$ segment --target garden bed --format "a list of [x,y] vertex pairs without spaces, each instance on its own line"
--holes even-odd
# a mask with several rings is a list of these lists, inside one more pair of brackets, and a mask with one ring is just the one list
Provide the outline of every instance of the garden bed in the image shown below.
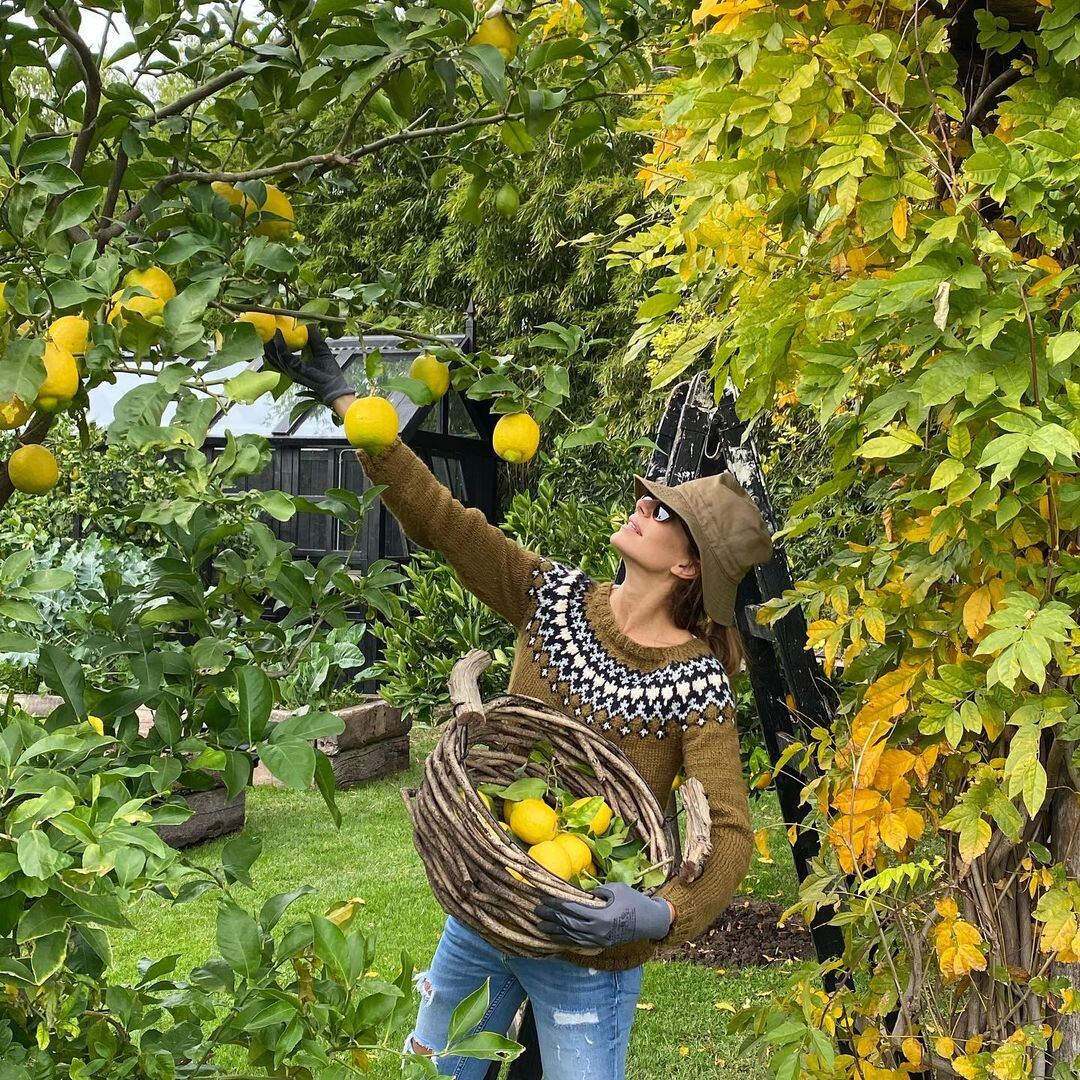
[[717,920],[694,941],[664,949],[656,958],[664,960],[684,960],[714,968],[739,968],[769,965],[780,961],[812,958],[815,954],[809,930],[801,916],[792,916],[781,927],[777,921],[785,908],[779,903],[747,896],[736,896]]

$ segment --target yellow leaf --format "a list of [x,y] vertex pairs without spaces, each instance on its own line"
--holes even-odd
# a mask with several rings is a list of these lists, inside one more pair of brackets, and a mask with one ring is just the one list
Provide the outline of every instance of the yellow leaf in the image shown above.
[[901,196],[894,206],[892,213],[892,225],[893,231],[899,240],[903,241],[906,237],[908,229],[908,201],[906,196]]
[[884,643],[886,635],[886,624],[883,612],[877,608],[868,608],[863,615],[863,622],[868,634],[874,640],[880,643]]
[[654,1003],[650,1002],[638,1002],[635,1008],[644,1011],[653,1011],[656,1007]]
[[759,861],[763,863],[773,863],[770,855],[768,829],[764,827],[755,830],[754,839]]
[[92,729],[99,735],[104,735],[104,727],[102,719],[94,715],[88,715],[87,720]]
[[689,1051],[689,1047],[685,1046],[680,1046],[679,1051],[680,1055],[684,1056],[688,1055]]
[[977,589],[968,597],[963,610],[963,621],[970,637],[976,639],[984,628],[991,609],[991,593],[988,584]]
[[365,1050],[358,1048],[353,1050],[351,1056],[352,1064],[362,1072],[367,1072],[370,1061],[369,1057]]
[[955,1050],[955,1045],[954,1040],[950,1037],[944,1036],[937,1039],[935,1043],[935,1052],[940,1056],[947,1059],[952,1058]]
[[898,813],[888,813],[882,817],[879,826],[881,840],[890,848],[895,851],[902,850],[908,838],[905,822]]
[[907,1036],[902,1041],[901,1048],[905,1058],[913,1065],[920,1065],[922,1061],[923,1057],[922,1047],[919,1039],[912,1036]]

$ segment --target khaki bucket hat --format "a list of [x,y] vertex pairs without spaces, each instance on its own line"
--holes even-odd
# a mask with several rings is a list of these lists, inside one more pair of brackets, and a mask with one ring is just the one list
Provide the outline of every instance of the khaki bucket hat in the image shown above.
[[733,626],[737,587],[752,566],[769,561],[772,554],[772,541],[764,519],[751,497],[728,470],[719,474],[698,478],[673,486],[648,480],[634,473],[636,499],[648,493],[669,507],[685,524],[698,548],[701,560],[703,602],[707,615],[720,626]]

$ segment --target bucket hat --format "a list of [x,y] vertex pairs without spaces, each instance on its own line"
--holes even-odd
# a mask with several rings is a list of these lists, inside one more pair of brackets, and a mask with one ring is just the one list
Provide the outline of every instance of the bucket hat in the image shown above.
[[717,625],[734,626],[735,599],[739,583],[753,566],[768,561],[772,554],[772,541],[765,520],[751,497],[728,470],[718,474],[694,479],[672,486],[634,475],[636,499],[647,493],[665,504],[683,520],[700,553],[703,601],[706,612]]

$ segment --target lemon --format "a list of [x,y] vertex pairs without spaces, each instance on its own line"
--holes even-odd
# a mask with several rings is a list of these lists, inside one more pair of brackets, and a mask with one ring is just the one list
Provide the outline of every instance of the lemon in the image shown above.
[[511,831],[508,823],[503,821],[499,821],[499,827],[503,830],[507,832]]
[[0,403],[0,430],[13,430],[22,426],[30,416],[32,411],[28,405],[16,396],[8,401]]
[[81,316],[69,315],[55,320],[49,327],[46,333],[46,340],[51,341],[77,356],[84,354],[87,346],[90,327],[89,321]]
[[488,811],[494,814],[493,802],[490,796],[483,792],[478,792],[479,797],[482,802]]
[[439,360],[431,354],[424,353],[417,356],[412,362],[409,369],[409,376],[425,383],[435,399],[441,398],[448,390],[450,383],[450,365]]
[[273,337],[278,327],[277,319],[272,313],[249,311],[238,316],[236,321],[249,323],[253,325],[263,343],[269,342]]
[[72,398],[78,390],[79,384],[78,366],[75,357],[66,349],[50,341],[46,341],[43,359],[46,371],[46,377],[39,389],[34,403],[36,408],[49,412],[53,412]]
[[509,824],[514,834],[531,845],[553,840],[557,832],[557,813],[542,800],[533,798],[520,801],[512,812]]
[[548,840],[532,845],[528,851],[529,856],[535,861],[563,880],[569,880],[573,873],[571,860],[565,849],[553,840]]
[[516,870],[508,866],[504,867],[510,875],[515,879],[521,882],[525,883],[526,879]]
[[212,190],[218,195],[234,206],[243,206],[245,202],[245,195],[231,183],[223,181],[213,181],[211,185]]
[[278,240],[287,236],[294,230],[294,210],[288,197],[274,185],[266,185],[266,199],[257,209],[263,216],[253,230],[255,234]]
[[510,218],[516,214],[520,207],[520,197],[515,186],[507,181],[497,190],[495,197],[495,208],[503,217]]
[[539,427],[529,414],[523,412],[503,415],[496,424],[493,432],[492,441],[495,452],[506,461],[513,463],[522,463],[531,459],[536,452],[539,441]]
[[177,291],[173,280],[167,272],[156,266],[152,266],[143,270],[133,269],[126,274],[123,280],[123,286],[138,286],[146,289],[161,301],[163,306],[165,301],[169,300],[176,296]]
[[684,778],[683,774],[680,770],[673,779],[671,790],[673,791],[678,790],[682,783]]
[[56,459],[50,451],[36,443],[18,447],[12,454],[7,465],[10,481],[16,490],[29,494],[45,494],[56,484],[59,474]]
[[773,777],[773,773],[771,769],[766,769],[755,778],[752,785],[755,790],[764,790],[772,783]]
[[511,60],[517,52],[518,44],[518,35],[505,15],[501,11],[485,18],[468,41],[469,45],[491,44],[495,46],[507,61]]
[[298,324],[295,317],[278,315],[275,319],[277,328],[281,330],[287,347],[292,351],[297,351],[301,349],[307,344],[308,336],[307,326],[303,324]]
[[581,837],[572,833],[562,832],[556,835],[553,842],[559,845],[567,855],[570,861],[572,874],[578,874],[592,862],[592,852],[588,845]]
[[112,324],[118,320],[121,328],[124,324],[123,311],[133,311],[149,321],[163,324],[163,314],[164,300],[156,296],[134,295],[125,300],[121,300],[123,289],[112,294],[113,303],[107,316],[107,323]]
[[[594,816],[589,826],[589,831],[595,836],[602,836],[610,826],[613,815],[611,809],[606,802],[601,802],[600,806]],[[567,809],[572,810],[579,807],[588,801],[589,797],[583,797],[570,805]]]
[[398,434],[399,419],[395,408],[387,399],[372,395],[358,398],[349,406],[344,418],[344,428],[347,439],[352,445],[376,453],[393,443]]
[[512,813],[517,804],[514,800],[504,799],[503,802],[502,814],[504,822],[509,823]]

